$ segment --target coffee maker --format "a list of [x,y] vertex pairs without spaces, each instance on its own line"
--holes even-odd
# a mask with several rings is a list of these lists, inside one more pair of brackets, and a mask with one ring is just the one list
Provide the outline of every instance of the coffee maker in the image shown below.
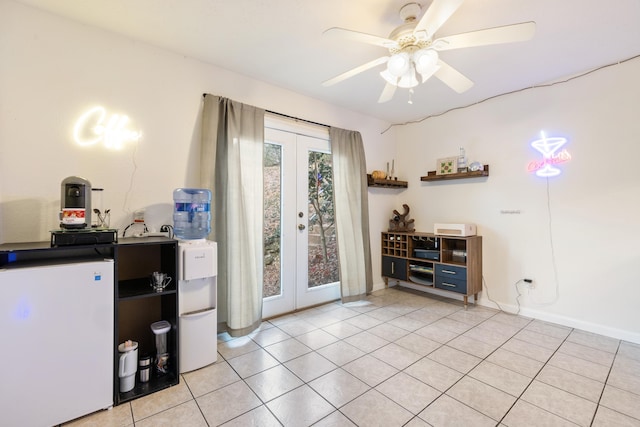
[[83,229],[91,226],[91,185],[89,181],[80,177],[75,176],[71,176],[64,179],[61,184],[61,198],[60,227],[64,229]]

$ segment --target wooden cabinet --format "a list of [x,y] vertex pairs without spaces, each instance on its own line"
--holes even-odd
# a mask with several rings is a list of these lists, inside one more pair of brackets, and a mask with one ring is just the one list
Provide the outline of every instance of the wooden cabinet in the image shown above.
[[407,259],[388,256],[383,256],[382,261],[382,275],[389,278],[394,278],[399,280],[406,281],[408,276],[407,275]]
[[468,297],[473,296],[475,303],[478,294],[482,289],[482,236],[452,237],[419,232],[408,233],[394,232],[382,232],[382,275],[387,286],[390,279],[404,282],[412,288],[421,290],[436,289],[462,295],[466,309],[468,302]]
[[382,275],[387,278],[393,278],[404,281],[407,281],[407,268],[408,246],[408,235],[399,233],[383,233],[382,248]]
[[408,242],[410,237],[408,233],[404,233],[388,232],[389,233],[382,232],[382,256],[392,256],[404,258],[407,258],[409,253],[408,251],[409,249]]
[[[114,349],[114,404],[119,404],[160,390],[179,383],[178,321],[178,295],[177,291],[178,279],[178,240],[161,237],[148,238],[125,238],[120,240],[116,246],[116,289]],[[171,328],[166,337],[166,343],[169,356],[167,372],[161,373],[152,368],[148,382],[142,382],[136,373],[136,384],[133,390],[123,393],[119,392],[118,364],[119,363],[118,344],[130,340],[138,342],[138,357],[149,356],[154,360],[156,353],[155,335],[149,325],[160,320],[169,321]],[[150,285],[150,276],[156,271],[168,274],[172,279],[168,286],[161,292],[156,292]]]

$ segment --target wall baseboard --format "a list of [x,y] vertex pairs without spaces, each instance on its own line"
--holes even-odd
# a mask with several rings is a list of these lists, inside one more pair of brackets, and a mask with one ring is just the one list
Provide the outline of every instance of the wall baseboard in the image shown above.
[[[521,307],[519,315],[535,319],[581,330],[637,344],[640,344],[640,333],[611,327],[569,317],[546,312],[526,307]],[[500,308],[496,307],[495,303],[485,298],[480,297],[477,304],[487,308],[498,309],[515,315],[518,309],[517,305],[500,303]],[[430,289],[429,290],[403,282],[401,286],[407,288],[419,290],[428,294],[435,294],[440,296],[453,297],[452,300],[461,300],[463,299],[449,293],[445,293]],[[381,290],[385,288],[384,282],[373,284],[373,291]],[[396,285],[389,285],[390,288]]]
[[[521,307],[519,315],[532,318],[538,320],[544,321],[593,333],[638,344],[640,344],[640,333],[611,327],[573,318],[556,314],[546,312],[526,307]],[[517,305],[500,303],[502,310],[511,314],[515,314],[518,309]],[[480,298],[478,302],[479,305],[490,308],[496,308],[496,304],[484,298]]]

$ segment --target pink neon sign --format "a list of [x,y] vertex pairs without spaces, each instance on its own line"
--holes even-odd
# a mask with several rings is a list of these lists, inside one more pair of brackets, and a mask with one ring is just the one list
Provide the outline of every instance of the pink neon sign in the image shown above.
[[551,177],[559,175],[562,171],[555,166],[561,164],[571,161],[571,154],[565,149],[558,151],[567,141],[567,138],[557,137],[548,137],[541,131],[541,139],[536,140],[531,142],[531,146],[543,155],[543,160],[534,160],[530,162],[527,167],[528,172],[535,172],[537,176],[544,177]]

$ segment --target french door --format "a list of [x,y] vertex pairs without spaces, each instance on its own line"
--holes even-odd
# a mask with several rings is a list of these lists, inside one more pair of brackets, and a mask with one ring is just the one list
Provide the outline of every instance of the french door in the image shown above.
[[334,300],[340,298],[338,263],[333,204],[333,193],[330,146],[326,130],[304,125],[287,123],[277,120],[267,120],[265,129],[264,182],[264,256],[263,317],[267,318],[306,307]]

